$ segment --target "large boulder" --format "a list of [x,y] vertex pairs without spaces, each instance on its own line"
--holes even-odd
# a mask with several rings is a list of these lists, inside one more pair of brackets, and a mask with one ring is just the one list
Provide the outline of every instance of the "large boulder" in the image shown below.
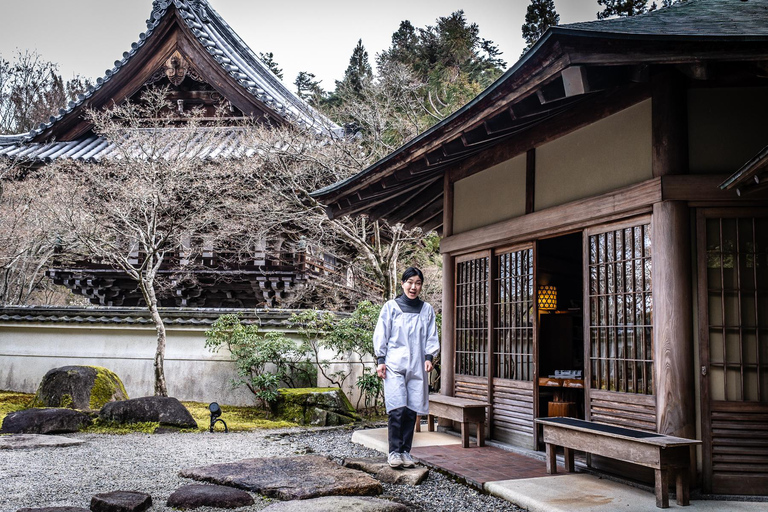
[[109,403],[104,406],[99,413],[99,422],[109,424],[125,424],[151,422],[157,422],[162,425],[180,428],[188,428],[197,429],[197,423],[186,408],[175,398],[151,396]]
[[107,403],[122,400],[126,400],[128,396],[120,379],[115,373],[106,368],[94,366],[65,366],[48,371],[43,378],[32,403],[32,407],[52,407],[85,410],[97,410]]
[[303,425],[324,426],[332,426],[352,423],[361,419],[343,392],[338,388],[290,388],[279,390],[279,396],[273,407],[276,416],[281,419]]
[[0,433],[7,434],[51,434],[76,432],[90,425],[92,421],[88,414],[70,409],[55,408],[51,409],[34,408],[10,413],[4,419]]

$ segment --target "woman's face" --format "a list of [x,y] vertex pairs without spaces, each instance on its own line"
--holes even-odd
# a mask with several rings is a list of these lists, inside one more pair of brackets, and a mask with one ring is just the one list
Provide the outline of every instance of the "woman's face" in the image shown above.
[[412,276],[402,283],[403,291],[407,298],[414,299],[418,297],[422,288],[422,283],[421,279],[417,276]]

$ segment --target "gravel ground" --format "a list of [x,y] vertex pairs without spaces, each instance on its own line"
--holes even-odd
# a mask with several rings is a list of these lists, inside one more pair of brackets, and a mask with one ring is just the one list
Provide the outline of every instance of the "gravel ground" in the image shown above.
[[[195,482],[177,476],[180,469],[257,457],[282,456],[311,453],[329,455],[339,462],[345,457],[378,457],[382,454],[351,442],[352,429],[286,429],[240,433],[158,434],[101,435],[91,434],[72,434],[68,436],[86,440],[84,444],[72,447],[5,450],[0,455],[0,512],[14,512],[23,507],[74,506],[89,508],[91,495],[116,490],[134,490],[149,493],[153,499],[153,511],[172,511],[164,505],[168,497],[177,488]],[[383,497],[400,501],[416,511],[475,512],[522,511],[509,502],[484,494],[435,471],[431,471],[428,479],[418,487],[385,484]],[[254,495],[255,505],[236,510],[248,512],[261,510],[271,503],[270,499]],[[198,512],[214,512],[222,509],[200,508]]]

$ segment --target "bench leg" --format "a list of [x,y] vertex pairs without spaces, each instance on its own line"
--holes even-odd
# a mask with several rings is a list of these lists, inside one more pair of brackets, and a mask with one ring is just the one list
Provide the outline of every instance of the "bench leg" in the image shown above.
[[416,418],[415,428],[415,432],[421,432],[421,416],[417,415]]
[[469,430],[468,425],[466,422],[462,422],[461,425],[461,434],[462,444],[463,448],[469,448]]
[[548,442],[546,445],[546,474],[556,474],[557,470],[556,455],[556,447]]
[[574,466],[574,452],[571,448],[564,447],[564,457],[565,471],[568,472],[573,473],[575,469]]
[[690,503],[689,468],[678,468],[676,476],[676,501],[679,506],[688,506]]
[[478,447],[483,447],[485,444],[485,429],[483,423],[478,423],[476,424],[477,432],[477,441]]
[[433,415],[429,414],[427,417],[428,425],[428,430],[429,432],[433,432],[435,429],[434,425],[434,421],[435,419]]
[[655,488],[656,506],[660,508],[669,508],[669,494],[668,469],[655,469]]

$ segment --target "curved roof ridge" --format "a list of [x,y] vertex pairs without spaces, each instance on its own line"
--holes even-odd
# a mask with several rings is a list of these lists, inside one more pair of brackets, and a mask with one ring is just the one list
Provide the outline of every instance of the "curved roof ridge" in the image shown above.
[[[147,30],[139,34],[138,40],[132,43],[130,49],[122,54],[122,58],[115,61],[113,67],[108,69],[83,93],[45,121],[25,134],[14,135],[21,138],[19,142],[28,142],[51,127],[92,96],[116,75],[130,60],[151,36],[172,5],[177,9],[188,28],[206,50],[239,85],[290,123],[310,127],[319,133],[336,132],[341,128],[309,105],[283,85],[260,61],[253,52],[210,5],[207,0],[154,0],[152,12],[146,22]],[[239,61],[240,67],[229,64],[233,57]],[[218,30],[211,30],[211,25]],[[10,141],[0,141],[6,144]]]

